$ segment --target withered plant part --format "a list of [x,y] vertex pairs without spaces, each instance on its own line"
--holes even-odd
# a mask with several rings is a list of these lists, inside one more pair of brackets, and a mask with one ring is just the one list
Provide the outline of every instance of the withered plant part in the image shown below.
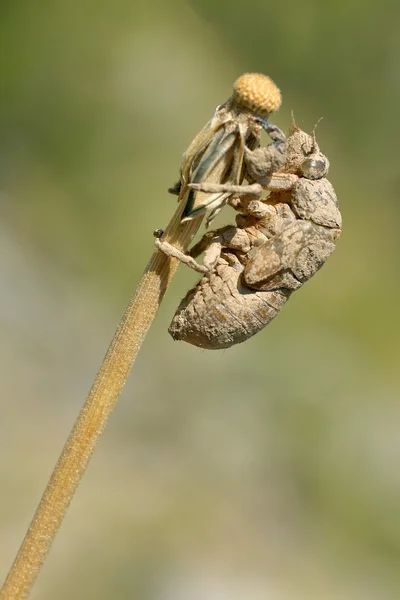
[[[116,332],[85,403],[79,415],[48,484],[12,567],[0,592],[0,600],[20,600],[28,596],[64,516],[114,407],[134,361],[171,280],[179,264],[179,260],[156,250],[149,262]],[[189,182],[198,181],[214,184],[241,182],[242,157],[246,144],[250,148],[257,147],[260,124],[250,118],[251,114],[264,118],[281,103],[279,91],[268,77],[257,74],[246,74],[236,82],[233,96],[219,109],[211,122],[193,141],[184,155],[179,186],[175,191],[180,195],[178,207],[165,232],[163,240],[181,252],[187,249],[198,229],[204,216],[202,204],[205,200],[204,194],[191,192]],[[182,222],[182,214],[189,219]],[[272,135],[277,134],[272,127]]]
[[[218,106],[212,119],[196,137],[184,155],[178,183],[168,190],[172,193],[178,193],[188,182],[201,184],[212,181],[233,185],[241,184],[245,174],[247,152],[259,147],[261,127],[265,130],[272,139],[271,156],[275,162],[273,170],[278,170],[283,165],[285,136],[278,128],[265,120],[272,112],[277,110],[281,103],[280,91],[269,77],[261,74],[246,73],[235,82],[232,96],[224,103]],[[218,191],[214,193],[206,193],[201,189],[190,189],[183,213],[184,221],[209,211],[208,224],[231,198],[231,191]],[[267,154],[270,150],[264,149]]]
[[[169,328],[172,337],[206,349],[221,349],[245,341],[266,326],[280,311],[293,291],[299,288],[319,270],[333,250],[340,234],[342,221],[333,187],[326,177],[329,166],[328,160],[320,151],[315,138],[295,127],[287,139],[286,162],[280,172],[268,178],[268,188],[271,192],[265,200],[259,200],[264,188],[258,184],[236,187],[208,185],[195,185],[196,189],[236,194],[229,203],[241,213],[236,218],[236,226],[229,226],[206,233],[190,252],[190,257],[180,256],[183,261],[193,268],[191,261],[204,251],[204,259],[201,268],[205,275],[181,302]],[[255,156],[253,173],[263,166],[258,164],[261,155],[259,151]]]

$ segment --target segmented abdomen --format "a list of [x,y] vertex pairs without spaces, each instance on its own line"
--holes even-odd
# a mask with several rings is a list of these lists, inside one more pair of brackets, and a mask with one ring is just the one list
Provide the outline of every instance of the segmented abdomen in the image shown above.
[[243,342],[254,335],[268,324],[279,312],[291,294],[288,290],[264,291],[252,291],[241,283],[241,272],[221,261],[209,276],[204,276],[194,288],[190,290],[180,304],[173,318],[168,331],[175,340],[181,340],[205,349],[222,349]]

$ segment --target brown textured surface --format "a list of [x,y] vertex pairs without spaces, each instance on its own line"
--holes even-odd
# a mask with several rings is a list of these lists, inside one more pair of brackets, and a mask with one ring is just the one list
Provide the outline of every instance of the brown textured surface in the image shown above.
[[[207,349],[223,349],[244,341],[265,327],[279,312],[292,292],[298,289],[320,269],[334,249],[336,241],[340,234],[341,218],[335,193],[329,181],[324,177],[318,180],[310,180],[300,175],[303,161],[311,156],[323,164],[328,164],[313,138],[296,127],[288,138],[287,158],[281,173],[271,176],[269,186],[275,191],[263,202],[254,200],[238,202],[237,208],[245,214],[237,216],[237,227],[229,226],[206,234],[191,252],[194,257],[205,250],[205,265],[207,252],[213,243],[222,248],[222,253],[211,272],[203,277],[181,302],[171,323],[169,331],[173,338]],[[260,154],[256,152],[257,161]]]
[[272,112],[278,110],[281,104],[281,94],[279,89],[269,76],[258,73],[246,73],[235,81],[233,88],[233,99],[236,104],[244,109],[260,116],[266,116]]
[[219,264],[216,270],[209,275],[202,278],[195,288],[188,293],[181,303],[169,329],[170,334],[176,339],[182,340],[205,349],[223,349],[245,341],[257,333],[275,317],[283,306],[290,294],[282,291],[272,292],[252,292],[240,282],[240,272],[227,264]]

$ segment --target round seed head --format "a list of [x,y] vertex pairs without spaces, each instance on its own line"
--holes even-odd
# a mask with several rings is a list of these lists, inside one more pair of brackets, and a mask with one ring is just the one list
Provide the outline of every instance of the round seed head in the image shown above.
[[238,106],[260,117],[265,117],[279,108],[281,104],[281,95],[280,91],[272,80],[268,76],[257,73],[245,73],[235,81],[233,88],[233,94],[232,98],[234,103]]

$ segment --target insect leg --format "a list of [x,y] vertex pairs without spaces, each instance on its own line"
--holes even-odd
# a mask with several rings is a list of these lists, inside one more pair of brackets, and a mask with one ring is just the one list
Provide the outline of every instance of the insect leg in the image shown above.
[[158,250],[169,256],[177,259],[184,264],[185,264],[194,270],[203,274],[208,273],[209,269],[205,266],[200,264],[191,256],[186,254],[171,244],[156,238],[155,240],[155,244]]
[[270,180],[273,174],[281,170],[285,163],[287,146],[286,138],[283,132],[277,127],[264,120],[256,119],[256,122],[259,123],[270,137],[273,142],[266,147],[260,147],[253,150],[247,147],[244,148],[245,155],[244,159],[246,167],[246,177],[250,182],[254,181],[259,183],[264,187],[268,186]]
[[187,185],[189,188],[206,193],[226,193],[238,195],[246,195],[258,198],[261,196],[263,190],[260,184],[242,185],[219,184],[209,183],[191,183]]
[[274,144],[276,148],[282,147],[286,142],[286,137],[284,133],[276,126],[263,119],[255,118],[256,122],[262,126],[264,130],[269,136]]
[[207,250],[207,249],[212,243],[216,238],[220,242],[219,236],[216,236],[216,231],[210,231],[205,233],[202,237],[189,251],[189,255],[194,258],[198,257],[201,254]]
[[229,201],[229,205],[237,211],[243,215],[248,215],[254,217],[258,219],[262,219],[266,217],[274,217],[276,214],[276,210],[270,205],[265,202],[254,199],[250,197],[243,197],[239,198],[233,198]]
[[265,186],[268,191],[275,192],[284,192],[291,191],[295,185],[299,181],[299,177],[297,175],[290,173],[274,173],[269,179]]
[[222,250],[222,244],[216,240],[211,243],[205,251],[203,259],[203,264],[208,271],[212,271],[218,262],[220,258]]

